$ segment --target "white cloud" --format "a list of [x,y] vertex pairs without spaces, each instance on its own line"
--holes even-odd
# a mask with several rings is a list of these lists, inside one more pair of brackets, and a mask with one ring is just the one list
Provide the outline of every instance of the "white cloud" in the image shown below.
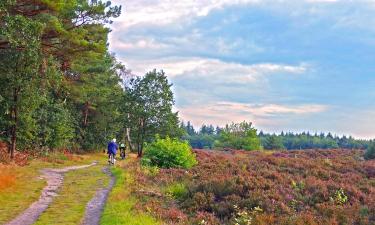
[[[236,5],[260,5],[268,8],[272,8],[276,5],[283,6],[284,10],[289,11],[304,10],[308,7],[323,4],[336,4],[357,3],[357,1],[333,0],[254,0],[177,0],[112,0],[113,4],[120,4],[124,6],[123,13],[118,21],[121,21],[121,28],[127,28],[139,24],[166,24],[175,23],[181,20],[186,20],[188,21],[197,17],[207,16],[210,12],[214,10]],[[375,2],[374,0],[366,0],[362,1],[358,1],[359,4],[373,6]]]
[[128,1],[122,0],[114,0],[113,4],[120,4],[124,5],[124,12],[119,20],[123,21],[122,26],[124,28],[143,23],[164,24],[173,23],[180,19],[189,19],[208,15],[213,10],[222,8],[228,5],[233,5],[255,3],[262,1],[260,0],[177,0],[132,0]]
[[316,3],[330,3],[339,2],[339,0],[307,0],[307,2]]
[[253,82],[265,75],[278,74],[276,73],[291,74],[303,74],[310,66],[304,62],[298,65],[291,65],[267,63],[263,63],[248,65],[238,63],[226,62],[215,59],[197,58],[164,58],[166,59],[146,60],[141,61],[135,60],[129,60],[127,61],[130,68],[132,68],[134,73],[141,75],[153,69],[164,70],[168,76],[173,77],[182,76],[203,77],[225,79],[221,81],[242,82]]
[[120,39],[117,37],[112,36],[111,39],[111,49],[114,49],[118,51],[136,50],[139,51],[146,50],[150,51],[153,50],[157,50],[168,47],[167,46],[167,45],[158,42],[153,38],[146,37],[140,38],[135,41],[131,42],[132,41],[124,41]]
[[[323,112],[329,109],[327,105],[313,104],[290,105],[270,104],[251,104],[232,102],[218,102],[216,103],[211,103],[187,106],[178,108],[178,109],[183,120],[192,122],[196,126],[209,123],[222,126],[231,122],[238,122],[246,120],[249,121],[255,121],[257,126],[263,127],[272,126],[276,127],[282,125],[283,121],[280,117],[294,115],[294,117],[300,115],[300,116]],[[283,122],[288,123],[287,119]]]

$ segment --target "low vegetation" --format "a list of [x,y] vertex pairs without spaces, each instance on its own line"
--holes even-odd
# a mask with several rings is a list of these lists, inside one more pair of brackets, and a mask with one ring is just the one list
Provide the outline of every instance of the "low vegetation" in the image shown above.
[[156,174],[137,173],[137,181],[144,189],[153,190],[148,192],[137,193],[139,198],[143,200],[138,207],[144,210],[150,210],[155,216],[170,224],[315,224],[358,224],[369,225],[375,223],[375,161],[371,160],[367,161],[362,160],[363,151],[331,150],[312,150],[310,151],[286,151],[270,153],[237,151],[225,152],[213,151],[215,152],[200,151],[196,152],[199,164],[189,170],[181,169],[162,169]]
[[109,196],[101,219],[100,224],[105,225],[157,225],[161,223],[150,215],[147,210],[141,211],[137,211],[134,206],[137,204],[138,200],[133,193],[138,190],[133,175],[137,173],[140,169],[139,165],[134,158],[128,158],[125,163],[122,163],[115,168],[111,169],[113,173],[116,178],[116,182],[112,191]]

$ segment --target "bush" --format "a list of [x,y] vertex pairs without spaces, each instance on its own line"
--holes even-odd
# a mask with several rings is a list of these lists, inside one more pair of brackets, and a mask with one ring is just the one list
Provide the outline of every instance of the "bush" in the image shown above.
[[368,148],[364,156],[365,158],[365,159],[369,160],[371,159],[375,159],[375,142],[373,142]]
[[192,167],[197,164],[197,161],[195,155],[192,151],[190,146],[187,141],[182,142],[178,140],[169,138],[161,139],[158,136],[154,142],[145,146],[144,156],[142,160],[143,165],[153,166],[157,166],[163,168],[183,168],[187,169]]
[[166,192],[169,195],[176,199],[181,199],[185,197],[187,195],[188,191],[186,186],[182,183],[175,183],[167,187]]

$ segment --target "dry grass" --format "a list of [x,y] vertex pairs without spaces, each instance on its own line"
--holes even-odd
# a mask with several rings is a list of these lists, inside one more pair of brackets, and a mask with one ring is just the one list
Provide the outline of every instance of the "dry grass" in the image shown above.
[[1,170],[0,179],[0,192],[7,189],[12,187],[15,185],[16,181],[17,174],[13,171],[11,166],[0,165],[0,172]]

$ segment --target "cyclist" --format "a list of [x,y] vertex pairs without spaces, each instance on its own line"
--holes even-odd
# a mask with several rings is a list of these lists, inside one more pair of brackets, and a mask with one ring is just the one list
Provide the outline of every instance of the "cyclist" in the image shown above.
[[114,165],[115,163],[115,158],[118,147],[117,143],[116,145],[116,140],[115,138],[110,142],[108,143],[107,152],[109,160],[108,161],[109,163]]
[[125,158],[125,144],[123,143],[121,143],[119,148],[120,150],[120,155],[122,160],[126,159]]

